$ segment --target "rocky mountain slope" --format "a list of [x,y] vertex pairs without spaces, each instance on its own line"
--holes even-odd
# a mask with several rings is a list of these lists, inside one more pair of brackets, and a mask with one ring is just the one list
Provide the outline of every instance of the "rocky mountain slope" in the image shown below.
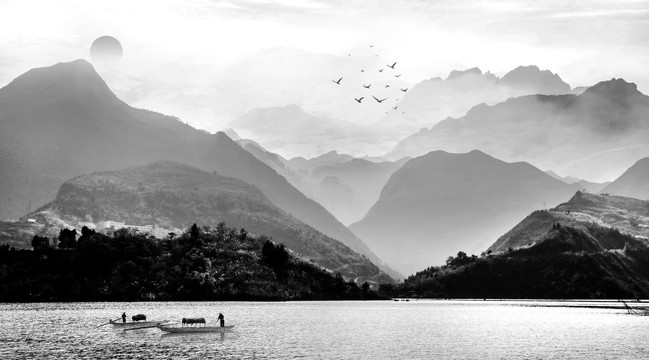
[[516,249],[532,245],[544,236],[557,223],[583,230],[594,224],[603,227],[614,228],[623,233],[639,238],[649,239],[649,201],[619,196],[590,194],[579,191],[568,201],[548,210],[535,211],[497,240],[488,250],[492,252],[506,252],[509,248]]
[[486,298],[554,298],[560,299],[604,298],[646,298],[649,294],[649,209],[647,201],[622,197],[595,195],[578,192],[567,202],[553,209],[534,212],[497,241],[488,251],[479,256],[469,256],[463,252],[458,252],[457,256],[448,258],[444,266],[430,267],[408,278],[397,292],[403,296]]

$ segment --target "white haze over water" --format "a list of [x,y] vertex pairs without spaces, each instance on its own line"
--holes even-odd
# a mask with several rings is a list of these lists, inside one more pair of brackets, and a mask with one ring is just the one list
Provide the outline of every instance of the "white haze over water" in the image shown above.
[[[57,62],[89,57],[88,49],[93,40],[102,35],[112,35],[122,43],[125,55],[118,65],[97,68],[118,96],[132,105],[176,116],[193,126],[213,132],[229,126],[232,121],[259,107],[279,107],[296,104],[312,115],[331,121],[307,145],[293,148],[272,145],[271,139],[255,138],[262,144],[286,157],[315,155],[333,148],[356,155],[381,155],[414,129],[396,126],[382,128],[379,123],[384,109],[376,106],[359,108],[352,99],[360,82],[375,80],[359,73],[360,66],[375,70],[397,61],[396,72],[403,74],[393,86],[409,87],[429,77],[445,77],[452,69],[464,69],[476,66],[500,76],[519,65],[534,64],[557,73],[572,86],[587,86],[616,76],[637,83],[640,91],[649,93],[649,74],[645,69],[649,56],[646,45],[649,39],[649,3],[645,1],[449,1],[289,1],[244,0],[222,1],[49,1],[5,0],[0,5],[0,12],[5,15],[0,23],[0,84],[4,85],[30,68],[48,66]],[[342,76],[346,90],[329,82]],[[284,134],[289,138],[300,138],[300,132]],[[384,93],[393,100],[399,92]]]

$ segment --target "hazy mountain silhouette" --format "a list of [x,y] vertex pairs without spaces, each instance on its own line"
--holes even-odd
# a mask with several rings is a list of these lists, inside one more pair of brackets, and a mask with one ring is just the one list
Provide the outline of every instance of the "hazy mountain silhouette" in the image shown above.
[[235,178],[221,176],[215,172],[211,173],[178,163],[168,161],[114,171],[98,172],[73,178],[62,185],[54,201],[30,216],[45,224],[47,234],[57,236],[59,229],[54,219],[63,219],[68,224],[80,230],[82,226],[91,223],[98,224],[103,221],[118,221],[133,225],[153,225],[167,229],[186,229],[194,223],[215,228],[220,222],[225,222],[228,227],[244,228],[252,234],[264,234],[322,266],[352,279],[359,277],[365,280],[388,280],[387,276],[366,258],[360,255],[338,241],[326,236],[309,226],[290,216],[276,206],[256,187]]
[[344,146],[351,134],[365,131],[358,126],[341,120],[328,118],[323,116],[315,116],[307,112],[297,105],[289,105],[279,107],[257,108],[248,112],[228,124],[245,137],[251,137],[259,140],[267,147],[281,153],[292,153],[305,154],[305,150],[312,150],[315,144],[319,148],[325,146],[329,149]]
[[245,139],[241,139],[236,142],[258,159],[268,165],[304,194],[315,200],[323,206],[345,225],[359,220],[377,200],[380,192],[391,174],[410,158],[404,158],[395,162],[378,159],[370,160],[355,158],[347,154],[341,154],[334,150],[313,158],[308,159],[301,157],[297,157],[287,160],[277,154],[268,151],[253,141]]
[[628,169],[618,178],[604,188],[601,192],[615,195],[626,196],[644,200],[649,200],[649,156],[638,161]]
[[345,224],[350,224],[361,219],[378,199],[381,191],[391,175],[410,159],[404,158],[394,162],[387,161],[379,162],[373,162],[362,159],[353,159],[345,162],[332,165],[323,165],[315,168],[311,175],[311,180],[320,185],[315,191],[319,202],[333,213]]
[[584,190],[588,192],[597,193],[601,191],[604,187],[611,183],[609,182],[599,183],[591,182],[581,179],[570,176],[561,177],[561,176],[550,170],[544,171],[554,178],[562,181],[568,184],[574,184],[578,186],[580,190]]
[[26,213],[30,202],[36,207],[52,199],[63,182],[75,176],[98,171],[119,169],[164,160],[176,161],[227,176],[236,177],[256,186],[279,208],[327,235],[338,240],[378,262],[378,258],[354,235],[321,206],[301,193],[273,170],[243,149],[222,132],[212,135],[184,124],[176,118],[130,107],[114,95],[89,63],[83,60],[61,63],[50,67],[31,70],[0,90],[0,166],[4,169],[0,186],[1,218],[16,218]]
[[484,103],[492,105],[502,102],[511,97],[536,94],[554,95],[559,94],[567,94],[571,92],[570,86],[557,75],[547,70],[541,70],[536,66],[520,66],[500,78],[489,72],[483,73],[478,67],[465,70],[453,70],[445,80],[438,77],[422,81],[412,87],[403,97],[399,103],[399,111],[388,113],[381,122],[410,130],[415,124],[418,128],[430,126],[449,117],[458,117],[463,115],[474,106]]
[[390,265],[407,274],[429,266],[442,263],[448,256],[461,250],[475,253],[483,250],[499,236],[509,229],[533,210],[558,203],[575,191],[575,187],[555,179],[527,163],[507,163],[476,150],[463,154],[452,154],[441,151],[435,151],[409,161],[392,175],[383,189],[377,202],[362,220],[350,226],[353,231],[364,239],[379,256]]
[[500,80],[501,84],[515,88],[519,91],[529,94],[535,94],[556,95],[571,93],[571,87],[566,83],[556,74],[548,70],[540,70],[536,65],[520,66],[505,74]]
[[288,160],[288,166],[294,170],[303,173],[309,174],[317,168],[324,166],[331,166],[344,163],[354,159],[354,157],[348,154],[341,154],[336,150],[332,150],[322,154],[308,159],[303,157],[295,157]]
[[646,114],[649,110],[649,98],[638,91],[636,85],[619,78],[598,83],[579,95],[562,95],[554,96],[536,95],[513,98],[494,106],[480,105],[473,107],[464,117],[447,119],[428,129],[424,129],[400,142],[388,156],[393,159],[406,155],[417,156],[436,149],[454,152],[463,152],[478,148],[506,161],[527,161],[540,168],[550,169],[591,181],[603,182],[618,176],[639,158],[649,155],[649,145],[646,140],[649,129],[649,123],[646,119]]
[[93,171],[118,168],[164,159],[182,161],[194,165],[192,141],[204,135],[181,123],[177,119],[148,111],[131,108],[116,97],[94,70],[90,64],[82,59],[68,63],[62,63],[46,68],[33,69],[22,75],[0,90],[0,166],[3,170],[2,181],[0,185],[0,218],[16,218],[27,213],[27,205],[31,201],[35,207],[52,199],[61,183],[72,176]]

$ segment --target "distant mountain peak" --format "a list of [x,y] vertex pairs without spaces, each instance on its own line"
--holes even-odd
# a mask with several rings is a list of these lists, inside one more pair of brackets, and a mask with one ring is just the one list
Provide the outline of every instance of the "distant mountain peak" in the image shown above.
[[533,87],[541,85],[543,89],[542,93],[549,94],[562,94],[569,93],[571,89],[569,85],[562,80],[559,75],[548,70],[541,70],[537,65],[528,65],[526,66],[519,66],[504,75],[501,80],[504,83],[511,86],[526,87]]
[[456,78],[458,78],[464,75],[477,75],[482,76],[483,74],[481,70],[477,67],[474,67],[469,69],[463,70],[452,70],[449,74],[446,80],[452,80]]
[[643,95],[637,88],[637,85],[632,82],[627,82],[621,78],[612,78],[611,80],[603,81],[596,84],[588,88],[584,91],[583,95],[594,95],[594,94],[611,98],[614,98]]
[[[31,97],[36,101],[49,100],[50,97],[61,98],[71,96],[85,99],[92,99],[102,101],[115,101],[123,104],[112,91],[90,63],[83,59],[79,59],[68,62],[62,62],[48,67],[34,68],[19,76],[2,90],[25,94]],[[44,96],[48,99],[39,98],[39,96]]]

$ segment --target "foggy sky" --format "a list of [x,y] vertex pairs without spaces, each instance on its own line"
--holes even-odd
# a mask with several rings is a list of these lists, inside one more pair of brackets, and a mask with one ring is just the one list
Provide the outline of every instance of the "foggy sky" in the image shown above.
[[[649,74],[645,69],[649,56],[646,45],[649,41],[649,2],[633,0],[611,1],[442,1],[300,0],[267,1],[263,0],[221,1],[55,1],[3,0],[0,4],[0,12],[5,15],[0,23],[0,86],[4,85],[28,69],[81,58],[89,58],[88,50],[93,40],[102,35],[112,35],[122,43],[125,55],[120,63],[111,67],[96,67],[114,91],[132,105],[178,116],[193,126],[214,132],[228,126],[231,121],[259,106],[314,105],[307,110],[318,116],[337,116],[343,121],[367,125],[379,120],[379,114],[369,114],[364,118],[351,110],[317,114],[320,108],[305,100],[278,96],[270,77],[262,79],[254,98],[224,95],[237,80],[223,75],[225,71],[267,49],[288,48],[323,57],[347,58],[348,54],[369,57],[373,55],[368,45],[373,43],[382,60],[397,61],[404,85],[412,85],[431,77],[445,77],[452,69],[464,69],[476,66],[500,76],[519,65],[534,64],[557,73],[573,87],[587,85],[615,77],[635,82],[642,93],[649,93]],[[400,139],[395,137],[379,144],[356,142],[352,151],[357,155],[378,154]],[[272,149],[287,157],[315,155],[328,140],[325,133],[318,148],[296,150]],[[323,76],[336,78],[336,68],[322,68]],[[267,68],[283,76],[291,69]],[[304,84],[295,81],[296,94]]]

